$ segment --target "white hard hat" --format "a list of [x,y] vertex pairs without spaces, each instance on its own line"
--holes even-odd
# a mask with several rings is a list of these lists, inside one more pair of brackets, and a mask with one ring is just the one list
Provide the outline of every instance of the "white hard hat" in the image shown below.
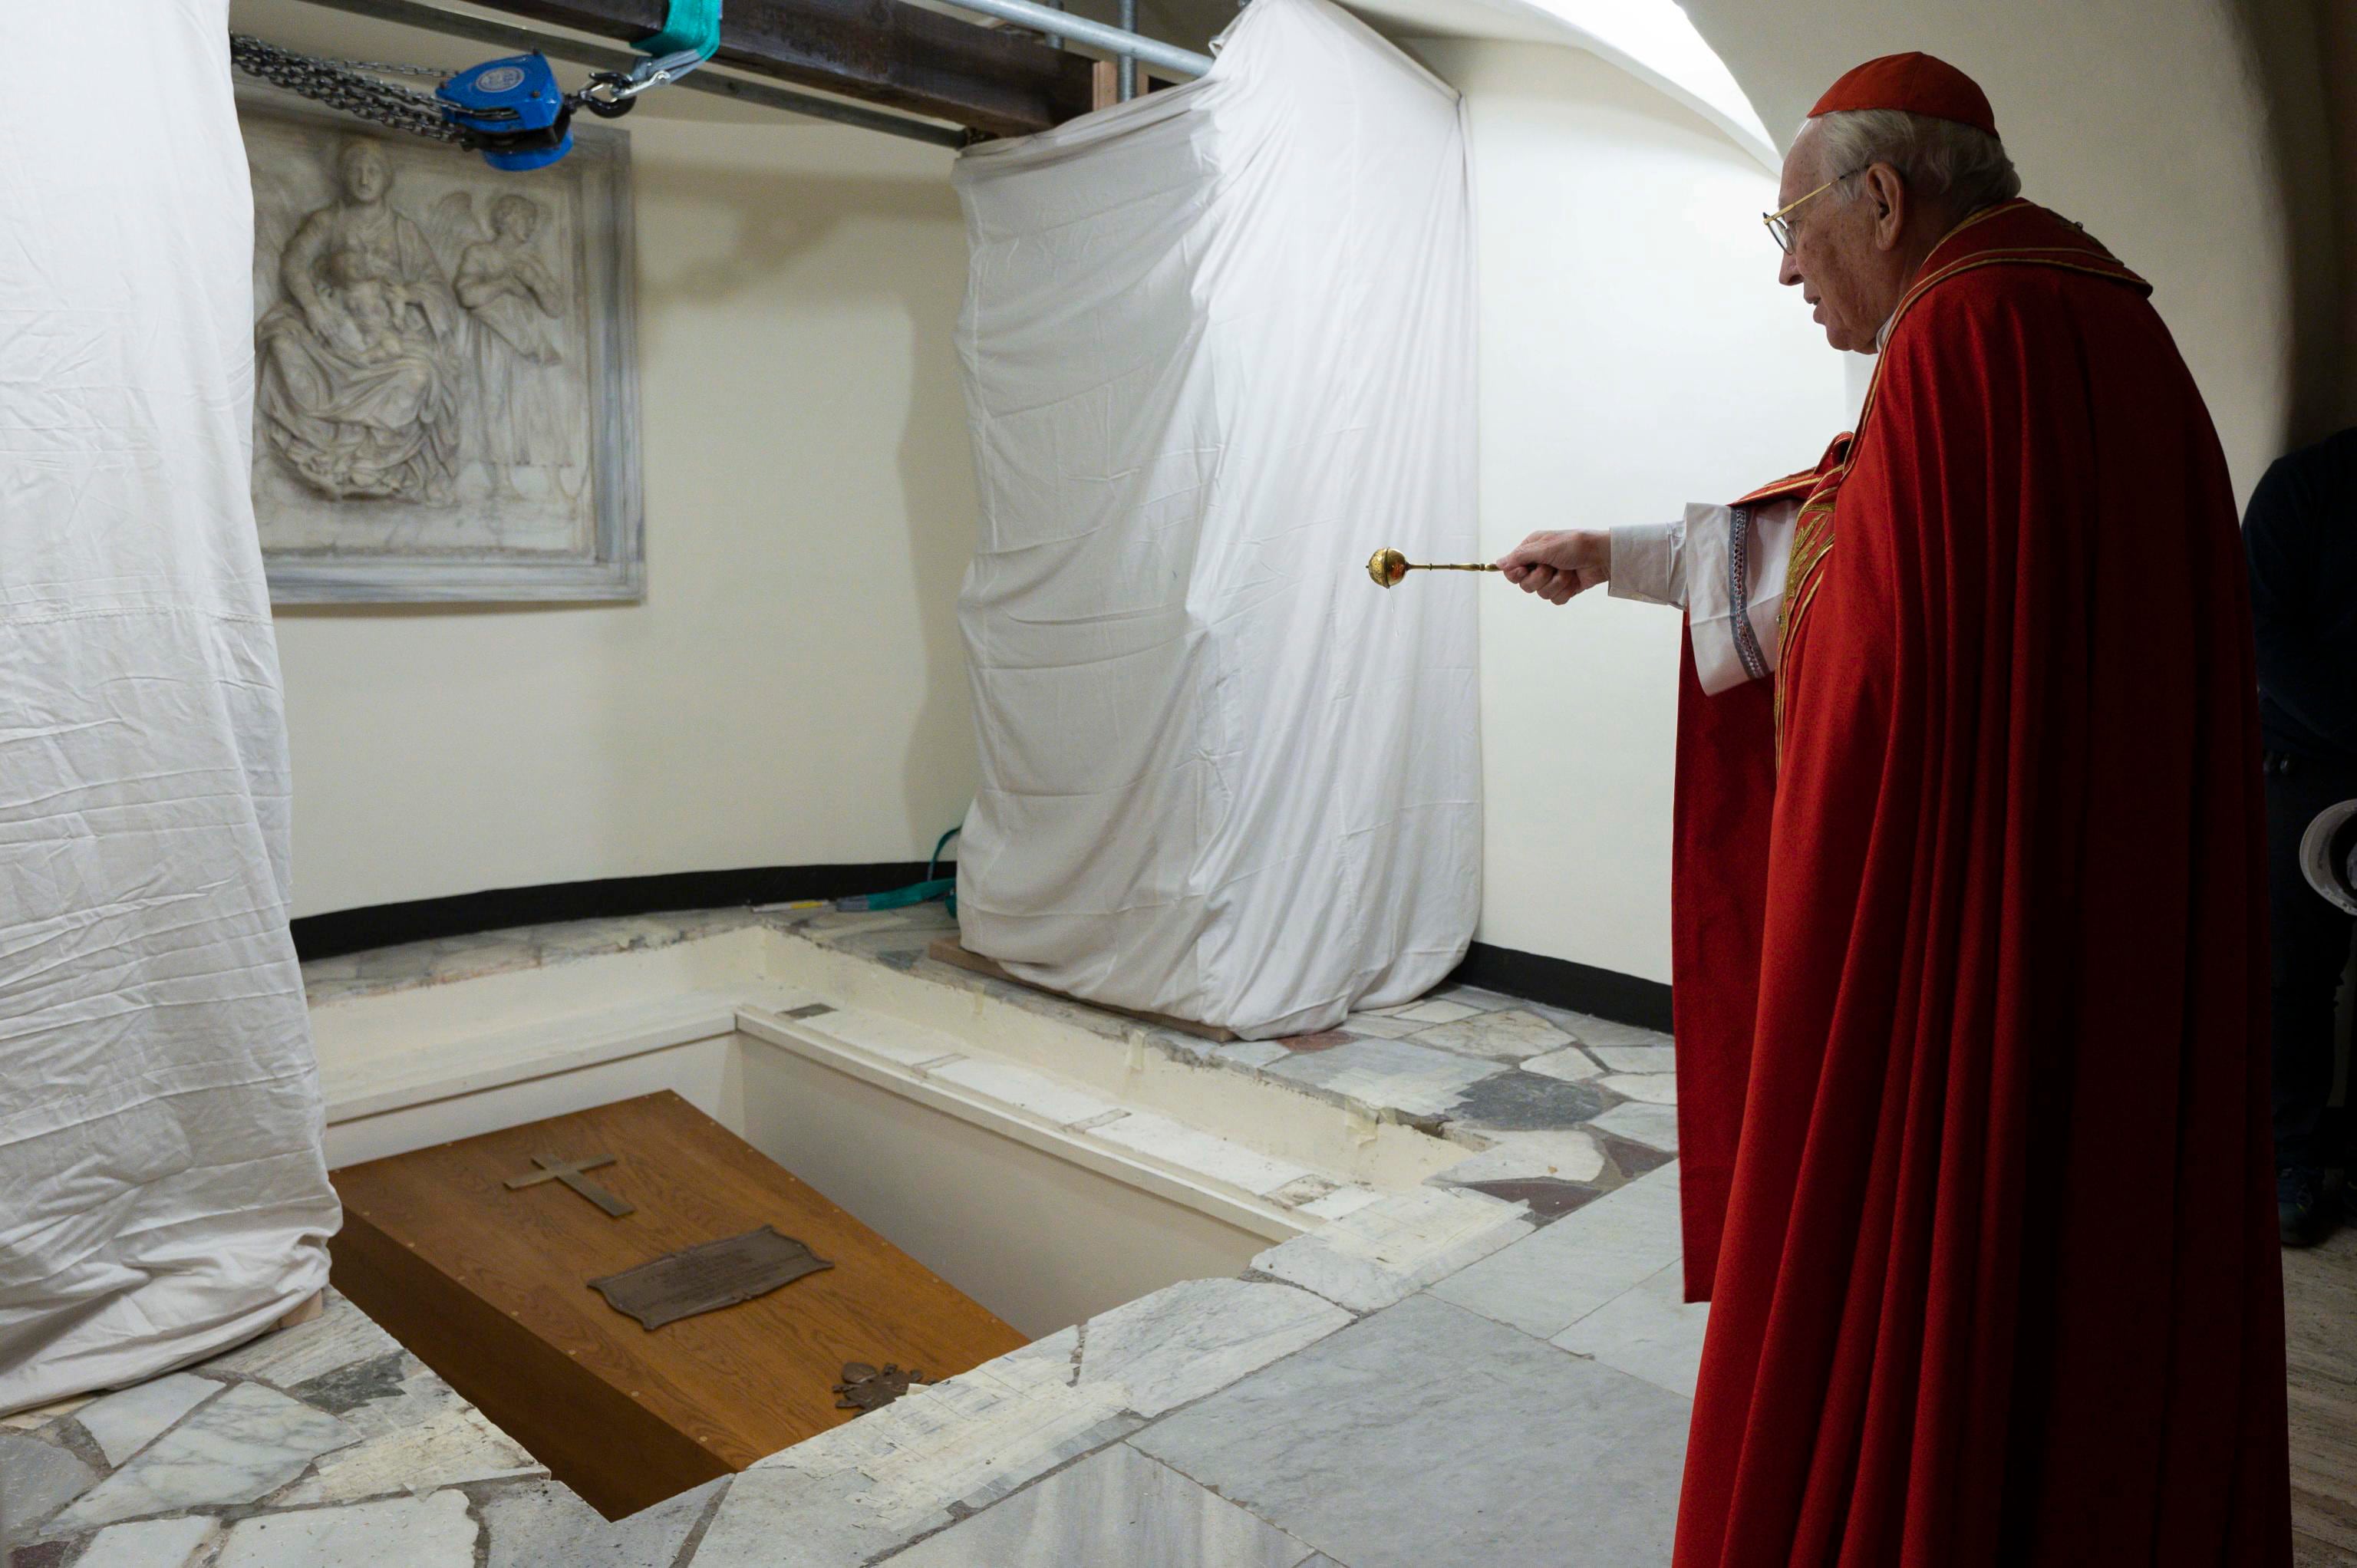
[[2350,914],[2357,914],[2357,832],[2343,833],[2357,818],[2357,799],[2332,805],[2316,817],[2304,832],[2299,848],[2299,865],[2308,883],[2322,897]]

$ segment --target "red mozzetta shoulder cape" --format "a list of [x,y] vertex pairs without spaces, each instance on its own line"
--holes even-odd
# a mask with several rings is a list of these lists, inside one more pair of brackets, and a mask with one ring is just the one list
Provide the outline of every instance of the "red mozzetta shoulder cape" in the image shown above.
[[1686,1463],[1678,1565],[2281,1564],[2289,1561],[2283,1322],[2268,1124],[2264,876],[2252,640],[2233,496],[2207,410],[2139,280],[2068,221],[2019,200],[1977,215],[1943,241],[1899,310],[1855,436],[1761,495],[1803,494],[1778,680],[1706,698],[1688,662],[1681,702],[1674,885],[1681,1137],[1690,1295],[1713,1302]]

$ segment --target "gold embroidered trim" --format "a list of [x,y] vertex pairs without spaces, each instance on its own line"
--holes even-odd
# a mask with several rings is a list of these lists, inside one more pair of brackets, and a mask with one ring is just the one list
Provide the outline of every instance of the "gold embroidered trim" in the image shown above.
[[[1824,565],[1835,543],[1835,521],[1839,489],[1862,446],[1878,397],[1889,347],[1905,315],[1930,288],[1966,272],[1998,263],[2051,267],[2149,287],[2148,282],[2115,261],[2091,239],[2092,251],[2077,246],[2014,247],[1976,253],[1950,263],[1913,285],[1896,308],[1847,448],[1841,461],[1819,479],[1803,506],[1796,526],[1780,620],[1772,722],[1776,762],[1780,768],[1786,724],[1788,685],[1799,633],[1822,582]],[[2028,203],[2018,199],[1971,216],[1947,232],[1933,248],[1933,255],[1964,230]],[[2080,258],[2074,262],[2051,259],[2064,254]]]

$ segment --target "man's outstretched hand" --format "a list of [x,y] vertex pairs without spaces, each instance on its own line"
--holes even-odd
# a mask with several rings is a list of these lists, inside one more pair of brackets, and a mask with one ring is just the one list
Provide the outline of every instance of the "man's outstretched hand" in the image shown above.
[[1572,596],[1606,582],[1609,576],[1610,534],[1603,531],[1557,531],[1534,533],[1497,563],[1505,579],[1556,605],[1566,604]]

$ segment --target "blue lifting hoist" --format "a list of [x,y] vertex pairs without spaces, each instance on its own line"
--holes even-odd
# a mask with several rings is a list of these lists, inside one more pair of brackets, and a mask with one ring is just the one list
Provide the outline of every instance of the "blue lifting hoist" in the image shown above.
[[573,149],[572,119],[579,109],[608,120],[628,113],[641,93],[687,75],[707,60],[718,44],[720,0],[671,0],[667,26],[638,46],[648,56],[628,71],[595,71],[583,90],[568,93],[561,88],[545,56],[536,52],[488,60],[446,77],[431,96],[382,80],[386,75],[440,76],[419,68],[311,59],[240,34],[231,38],[232,60],[241,70],[290,91],[385,125],[477,151],[495,168],[517,173],[541,168],[558,162]]
[[571,120],[578,108],[605,118],[617,118],[631,110],[641,91],[679,79],[703,63],[705,56],[692,48],[642,62],[630,72],[596,72],[586,89],[569,95],[560,89],[546,58],[537,52],[484,62],[450,77],[435,91],[448,123],[468,134],[462,144],[477,151],[494,167],[517,173],[545,166],[561,159],[572,149]]

